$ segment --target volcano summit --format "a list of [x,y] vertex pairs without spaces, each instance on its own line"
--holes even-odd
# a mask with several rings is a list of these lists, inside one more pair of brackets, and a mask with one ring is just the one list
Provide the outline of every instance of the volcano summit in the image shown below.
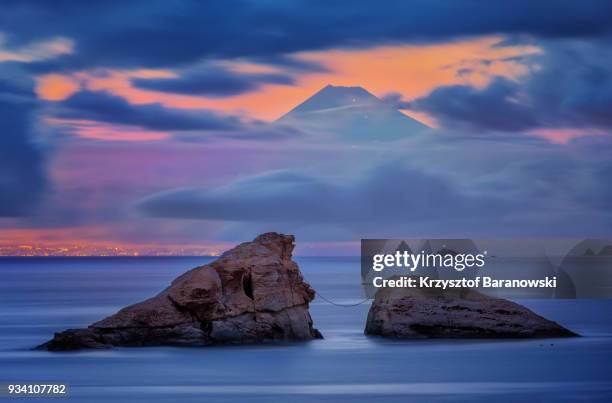
[[344,141],[359,143],[364,142],[384,142],[398,140],[426,131],[428,127],[414,119],[410,118],[361,87],[349,87],[328,85],[276,121],[277,122],[298,128],[308,133],[331,135]]

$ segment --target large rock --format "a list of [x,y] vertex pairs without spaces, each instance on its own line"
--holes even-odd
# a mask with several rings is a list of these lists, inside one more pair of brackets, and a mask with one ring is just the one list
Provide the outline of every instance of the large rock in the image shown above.
[[402,339],[423,338],[520,338],[569,337],[578,335],[554,322],[547,320],[524,307],[508,300],[490,297],[470,289],[452,289],[443,291],[430,288],[387,288],[378,290],[369,312],[365,330],[366,334]]
[[257,237],[254,241],[241,244],[221,256],[218,260],[187,272],[175,279],[168,288],[152,298],[122,309],[117,313],[91,325],[84,329],[71,329],[55,334],[54,338],[40,347],[50,350],[68,350],[84,348],[105,348],[113,346],[148,346],[165,345],[198,346],[233,343],[254,343],[272,340],[307,340],[323,337],[313,326],[308,307],[315,295],[313,289],[304,281],[297,265],[292,259],[294,236],[274,233],[267,233]]

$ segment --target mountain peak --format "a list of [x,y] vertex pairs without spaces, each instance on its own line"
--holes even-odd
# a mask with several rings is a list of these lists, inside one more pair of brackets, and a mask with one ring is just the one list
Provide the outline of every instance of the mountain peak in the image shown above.
[[374,96],[361,86],[339,86],[328,84],[317,93],[326,93],[331,94],[329,93],[343,94],[364,95],[373,97]]
[[381,102],[379,99],[362,87],[356,86],[336,86],[328,84],[302,103],[289,112],[305,112],[347,106],[354,104]]
[[362,87],[358,86],[336,86],[328,84],[302,103],[280,118],[278,122],[291,125],[316,135],[333,135],[349,142],[390,141],[408,137],[426,130],[427,126],[407,116],[375,96]]

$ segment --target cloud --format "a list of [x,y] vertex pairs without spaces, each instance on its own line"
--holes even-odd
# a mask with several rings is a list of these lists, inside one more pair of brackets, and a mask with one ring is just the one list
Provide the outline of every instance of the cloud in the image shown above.
[[35,90],[37,95],[40,99],[53,101],[64,100],[79,90],[80,86],[79,82],[71,77],[58,74],[47,74],[36,79],[36,86]]
[[470,197],[461,193],[443,178],[429,175],[419,171],[390,165],[374,169],[357,181],[347,184],[339,184],[329,180],[287,171],[267,173],[238,181],[222,187],[210,189],[182,189],[155,194],[141,202],[140,209],[148,215],[155,217],[212,220],[261,224],[272,226],[289,226],[296,228],[321,224],[347,229],[363,236],[386,232],[394,233],[427,227],[435,231],[455,231],[462,226],[480,227],[484,221],[492,222],[494,210],[507,203],[490,197]]
[[282,68],[285,70],[298,73],[330,73],[332,70],[323,63],[312,60],[306,60],[290,55],[271,55],[267,56],[263,56],[251,58],[253,62],[260,64],[273,66],[278,68]]
[[[331,203],[335,201],[327,198],[336,196],[332,193],[333,187],[314,178],[287,171],[277,171],[241,180],[213,190],[183,189],[161,193],[142,202],[142,210],[153,216],[218,220],[263,221],[271,220],[275,221],[325,219],[340,219],[327,213],[318,200],[323,197]],[[248,204],[252,206],[248,209],[243,209]]]
[[[221,186],[173,189],[149,196],[139,203],[139,210],[149,217],[217,221],[236,226],[245,231],[263,227],[295,232],[311,239],[323,239],[325,235],[315,233],[317,226],[358,237],[426,236],[603,236],[612,224],[611,187],[606,185],[612,166],[606,155],[612,144],[612,139],[574,141],[568,145],[571,149],[527,143],[504,149],[503,145],[479,140],[467,139],[439,149],[433,142],[421,142],[420,148],[399,147],[393,160],[375,163],[361,158],[362,164],[371,168],[339,172],[335,175],[291,170],[270,171],[237,180]],[[489,156],[474,160],[473,155]],[[411,158],[420,153],[423,158]]]
[[21,216],[30,214],[42,197],[47,186],[43,153],[34,143],[33,129],[35,104],[31,91],[22,90],[12,84],[0,83],[0,217]]
[[179,141],[197,143],[209,142],[219,140],[227,140],[248,141],[267,142],[293,140],[301,140],[305,138],[305,133],[297,128],[291,126],[259,121],[253,121],[242,124],[242,126],[236,129],[230,129],[219,131],[212,130],[202,131],[180,132],[174,133],[173,138]]
[[403,95],[398,92],[391,92],[381,96],[381,100],[395,109],[410,109],[412,106],[410,102],[403,99]]
[[29,63],[43,61],[72,53],[74,49],[74,44],[72,40],[66,38],[58,37],[27,44],[17,48],[10,49],[5,46],[6,37],[0,32],[0,62],[14,62]]
[[64,101],[55,103],[47,109],[50,116],[45,118],[44,122],[84,138],[115,141],[147,141],[164,140],[170,138],[182,142],[200,143],[225,140],[268,142],[303,138],[303,133],[294,127],[255,120],[243,120],[231,115],[224,115],[202,109],[193,110],[170,108],[157,103],[141,104],[132,104],[123,98],[103,92],[79,91]]
[[206,110],[187,110],[168,108],[156,103],[136,105],[128,103],[125,99],[102,92],[80,91],[58,105],[62,106],[55,115],[60,118],[67,119],[83,119],[114,124],[131,125],[157,131],[219,130],[236,129],[240,127],[240,122],[237,118],[230,116],[222,116]]
[[401,42],[445,41],[459,37],[503,33],[520,35],[525,34],[544,38],[601,37],[610,33],[612,25],[612,4],[607,0],[563,1],[515,1],[510,3],[490,2],[485,3],[466,0],[443,4],[424,0],[411,2],[397,1],[385,2],[374,7],[367,1],[352,2],[349,10],[344,2],[319,2],[295,1],[285,4],[243,0],[228,5],[226,1],[184,2],[178,7],[165,1],[135,1],[128,3],[46,2],[32,0],[18,2],[6,7],[0,18],[0,25],[9,34],[13,47],[55,36],[78,38],[78,52],[62,58],[65,68],[80,69],[89,66],[123,67],[184,65],[208,58],[255,58],[279,56],[295,52],[353,47],[364,47]]
[[550,42],[543,44],[544,54],[531,57],[532,73],[516,80],[497,78],[484,88],[476,88],[466,85],[459,85],[439,87],[426,96],[410,102],[402,102],[393,94],[388,97],[390,101],[410,109],[431,115],[446,128],[490,131],[514,132],[546,129],[581,128],[588,133],[590,129],[601,129],[612,131],[612,117],[609,112],[612,108],[612,60],[608,43],[575,40]]
[[263,73],[239,73],[217,66],[205,66],[180,73],[180,77],[172,78],[158,78],[154,79],[136,78],[131,80],[136,87],[149,90],[190,95],[199,95],[215,97],[221,97],[237,95],[256,90],[264,84],[292,85],[295,81],[291,75],[273,72]]
[[402,105],[412,109],[430,114],[444,127],[458,129],[471,129],[491,131],[520,131],[538,127],[538,121],[535,110],[529,105],[518,100],[520,88],[517,83],[504,78],[497,78],[489,85],[481,90],[468,85],[459,85],[442,87],[434,90],[428,96]]

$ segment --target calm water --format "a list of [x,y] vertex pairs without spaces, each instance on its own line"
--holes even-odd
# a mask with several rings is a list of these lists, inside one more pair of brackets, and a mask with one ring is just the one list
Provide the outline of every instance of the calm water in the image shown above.
[[[596,300],[531,300],[522,302],[537,312],[587,336],[575,339],[520,341],[437,341],[393,342],[363,336],[363,328],[369,304],[351,308],[334,307],[317,297],[311,307],[312,317],[326,339],[301,344],[234,347],[193,348],[133,348],[67,353],[33,352],[31,348],[49,339],[54,332],[72,327],[82,327],[114,312],[124,305],[136,302],[160,291],[178,274],[210,260],[205,258],[1,258],[0,263],[0,381],[49,381],[68,382],[71,386],[70,401],[91,402],[125,401],[150,402],[160,401],[179,402],[285,402],[325,401],[329,402],[480,401],[484,402],[567,401],[612,401],[612,302]],[[361,298],[359,283],[359,262],[357,258],[296,258],[307,280],[324,296],[340,303],[358,302]]]

